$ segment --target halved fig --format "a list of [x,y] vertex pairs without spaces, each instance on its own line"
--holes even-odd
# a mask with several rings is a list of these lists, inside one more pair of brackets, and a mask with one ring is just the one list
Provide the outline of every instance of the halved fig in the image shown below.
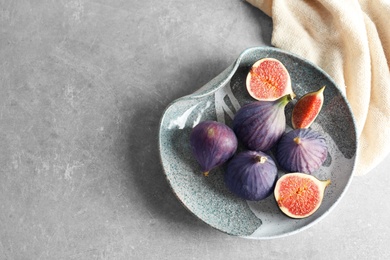
[[318,115],[322,108],[324,100],[324,94],[325,86],[316,91],[308,93],[303,96],[298,100],[293,109],[292,114],[292,125],[294,129],[302,128],[306,128],[310,127]]
[[247,76],[246,81],[246,85],[248,92],[254,99],[262,101],[273,101],[279,98],[288,94],[291,94],[292,97],[295,97],[292,90],[291,81],[289,73],[284,65],[278,60],[274,58],[264,58],[259,60],[253,64]]
[[313,176],[303,173],[289,173],[282,176],[276,183],[274,191],[274,195],[277,203],[281,211],[288,216],[292,218],[304,218],[313,214],[320,206],[323,200],[325,188],[330,184],[331,180],[320,180]]

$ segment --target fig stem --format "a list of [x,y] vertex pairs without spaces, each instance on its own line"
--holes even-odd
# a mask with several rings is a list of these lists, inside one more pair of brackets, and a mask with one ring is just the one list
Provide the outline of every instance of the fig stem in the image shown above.
[[266,162],[267,161],[267,157],[258,155],[255,157],[256,162],[258,162],[262,164]]
[[317,93],[318,94],[319,94],[323,93],[326,87],[327,86],[324,86],[318,90]]
[[324,187],[324,188],[331,184],[331,180],[329,178],[328,180],[320,181],[323,183]]
[[301,139],[298,137],[296,137],[293,139],[296,144],[300,144],[301,143]]
[[210,176],[209,175],[209,171],[205,171],[204,173],[203,171],[203,175],[206,177]]
[[294,100],[295,95],[294,97],[295,94],[287,94],[283,96],[277,100],[277,103],[279,103],[279,105],[283,107],[287,105],[293,98]]

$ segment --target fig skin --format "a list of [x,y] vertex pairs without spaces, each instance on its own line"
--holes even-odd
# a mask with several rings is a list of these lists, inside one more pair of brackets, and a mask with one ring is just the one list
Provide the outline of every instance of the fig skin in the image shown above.
[[324,161],[326,160],[328,151],[326,140],[320,133],[310,128],[305,129],[296,129],[284,134],[281,138],[277,146],[275,155],[276,159],[282,168],[290,172],[301,172],[309,174],[320,168]]
[[210,171],[224,163],[232,157],[237,149],[238,142],[233,130],[226,125],[215,121],[202,121],[192,129],[190,136],[190,144],[193,155],[200,165],[204,175],[207,176]]
[[286,127],[286,118],[284,110],[285,106],[290,102],[292,98],[290,94],[288,94],[274,101],[255,101],[245,105],[238,110],[233,121],[233,129],[238,139],[248,150],[259,151],[267,151],[274,146],[285,131]]
[[227,188],[234,194],[243,199],[253,201],[258,201],[267,198],[273,191],[278,176],[277,173],[278,171],[275,163],[269,155],[259,151],[250,151],[246,150],[237,154],[231,159],[227,165],[224,177],[224,181]]

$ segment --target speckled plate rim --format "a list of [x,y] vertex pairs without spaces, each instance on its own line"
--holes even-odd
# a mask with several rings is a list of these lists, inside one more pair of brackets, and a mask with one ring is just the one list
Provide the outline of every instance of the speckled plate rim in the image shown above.
[[[340,96],[344,99],[346,105],[353,124],[353,130],[356,137],[354,141],[356,149],[357,151],[358,144],[357,131],[355,118],[352,112],[352,109],[344,93],[340,89],[333,79],[322,69],[312,62],[293,53],[273,47],[263,46],[259,47],[251,47],[244,50],[233,63],[209,82],[191,94],[179,98],[173,101],[164,109],[159,125],[159,148],[160,160],[166,179],[170,186],[174,194],[182,205],[193,215],[208,225],[217,230],[227,234],[232,235],[208,223],[192,211],[178,196],[172,187],[171,180],[169,179],[165,169],[161,151],[162,143],[162,123],[165,119],[167,110],[179,102],[188,99],[197,99],[214,93],[227,84],[231,79],[240,65],[242,58],[250,52],[259,51],[259,52],[271,50],[298,59],[319,71],[321,73],[335,86],[338,91]],[[351,184],[356,164],[356,154],[353,158],[353,165],[347,181],[339,196],[335,200],[333,204],[321,215],[311,222],[302,227],[292,231],[286,232],[282,234],[264,237],[242,236],[238,236],[243,238],[257,240],[266,240],[287,237],[301,232],[313,226],[325,218],[339,203],[346,193]],[[221,78],[221,74],[226,76]],[[209,88],[211,84],[213,87]]]

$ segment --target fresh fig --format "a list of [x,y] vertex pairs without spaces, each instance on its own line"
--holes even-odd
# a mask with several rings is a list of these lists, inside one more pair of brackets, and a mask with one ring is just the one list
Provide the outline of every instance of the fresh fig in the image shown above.
[[190,136],[190,142],[192,153],[200,165],[204,175],[207,176],[212,169],[221,165],[231,158],[236,151],[238,142],[233,130],[226,125],[215,121],[202,121],[192,129]]
[[297,172],[312,173],[320,167],[327,158],[327,148],[326,139],[318,132],[309,128],[307,129],[297,129],[289,131],[282,136],[277,146],[275,156],[281,167],[290,172]]
[[292,114],[292,125],[294,129],[302,128],[306,128],[310,127],[318,115],[322,108],[324,101],[324,94],[325,86],[314,92],[307,93],[298,100],[293,109]]
[[230,191],[240,197],[246,200],[256,201],[264,199],[271,194],[275,185],[277,178],[277,168],[272,158],[268,155],[259,151],[248,151],[248,150],[239,153],[232,158],[227,165],[224,177],[225,184]]
[[291,84],[291,81],[289,73],[283,64],[278,60],[274,58],[264,58],[259,60],[253,64],[247,76],[246,81],[246,85],[248,92],[253,98],[257,100],[268,101],[272,101],[278,99],[286,94],[290,94],[294,96]]
[[233,120],[233,129],[236,134],[238,139],[250,150],[261,151],[266,151],[273,147],[274,145],[279,139],[284,132],[286,127],[286,119],[284,109],[287,104],[291,99],[291,95],[288,94],[274,101],[255,101],[245,105],[238,110]]
[[274,191],[274,196],[279,207],[283,213],[292,218],[304,218],[313,214],[320,206],[323,200],[325,188],[330,184],[331,180],[320,180],[313,176],[303,173],[290,173],[282,176],[276,183]]

